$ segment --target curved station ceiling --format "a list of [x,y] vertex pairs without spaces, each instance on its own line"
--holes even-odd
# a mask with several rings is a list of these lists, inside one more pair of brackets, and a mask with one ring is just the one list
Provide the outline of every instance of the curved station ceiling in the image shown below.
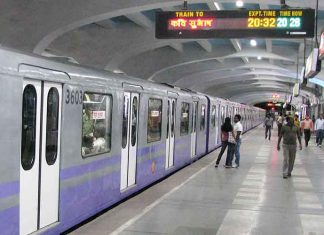
[[[280,95],[279,101],[284,101],[288,95],[292,93],[292,87],[297,81],[297,69],[300,71],[304,63],[304,57],[309,55],[311,49],[315,47],[315,42],[314,38],[300,39],[266,39],[254,38],[258,44],[253,47],[250,43],[250,38],[238,39],[215,38],[211,39],[155,39],[155,11],[174,11],[183,9],[184,1],[166,0],[73,0],[33,0],[29,1],[7,0],[2,0],[0,6],[0,45],[38,54],[102,69],[110,70],[116,73],[122,73],[144,79],[163,83],[167,83],[243,103],[252,104],[271,100],[274,93]],[[234,1],[188,0],[188,10],[238,10]],[[244,0],[244,9],[280,9],[280,0]],[[301,90],[301,95],[293,100],[294,104],[301,103],[301,97],[312,99],[315,93],[314,84],[319,84],[324,78],[324,72],[317,74],[316,79],[309,80],[306,87]],[[316,0],[286,0],[286,4],[292,8],[316,8]],[[324,26],[324,1],[320,0],[318,4],[318,36]]]

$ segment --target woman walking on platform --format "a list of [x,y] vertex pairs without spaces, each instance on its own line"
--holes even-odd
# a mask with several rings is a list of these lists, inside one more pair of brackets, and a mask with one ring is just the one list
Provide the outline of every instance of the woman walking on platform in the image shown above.
[[230,134],[233,130],[233,128],[231,124],[231,120],[228,116],[227,118],[226,116],[225,121],[221,127],[221,142],[222,140],[221,150],[219,154],[216,162],[215,167],[219,167],[218,166],[223,154],[225,151],[228,145],[229,132]]

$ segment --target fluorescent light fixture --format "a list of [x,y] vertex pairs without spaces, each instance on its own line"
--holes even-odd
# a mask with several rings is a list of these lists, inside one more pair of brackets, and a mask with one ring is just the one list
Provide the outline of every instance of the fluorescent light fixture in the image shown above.
[[320,85],[322,87],[324,87],[324,81],[320,79],[316,78],[311,78],[313,79],[309,79],[308,81],[315,84]]
[[260,56],[258,56],[257,59],[260,60],[263,58]]
[[253,47],[256,47],[257,45],[257,41],[255,39],[251,39],[250,41],[250,45]]
[[124,74],[124,72],[118,69],[114,69],[113,72],[113,73],[118,74]]
[[237,40],[237,45],[240,51],[242,50],[242,48],[239,42]]
[[243,7],[244,4],[242,0],[237,0],[236,2],[236,6],[239,8]]
[[217,10],[220,10],[220,7],[218,3],[216,2],[214,2],[214,4]]
[[306,35],[306,32],[290,32],[290,35]]

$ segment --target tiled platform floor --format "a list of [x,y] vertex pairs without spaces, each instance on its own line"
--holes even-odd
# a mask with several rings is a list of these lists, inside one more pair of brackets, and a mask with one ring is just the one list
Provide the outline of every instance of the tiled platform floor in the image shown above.
[[[75,235],[118,234],[124,235],[151,234],[199,235],[231,235],[242,234],[265,235],[296,235],[300,234],[315,235],[324,234],[324,150],[315,146],[313,138],[309,147],[297,152],[295,167],[292,173],[292,178],[282,179],[282,149],[279,153],[276,149],[277,137],[276,127],[273,133],[273,137],[271,141],[264,139],[264,131],[262,127],[258,127],[243,136],[241,151],[241,165],[239,169],[227,169],[221,166],[213,168],[219,149],[138,195],[112,209],[103,215],[71,233]],[[225,154],[221,163],[225,162]]]

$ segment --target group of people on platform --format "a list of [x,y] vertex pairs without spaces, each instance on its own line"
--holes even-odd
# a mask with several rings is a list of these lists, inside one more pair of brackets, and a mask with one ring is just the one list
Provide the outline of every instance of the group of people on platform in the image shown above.
[[[295,125],[300,132],[300,137],[304,133],[305,147],[308,147],[308,145],[312,133],[315,132],[316,136],[316,142],[317,146],[321,147],[324,136],[324,121],[322,113],[318,118],[316,121],[314,115],[312,119],[311,119],[309,115],[305,115],[305,119],[300,122],[298,116],[299,115],[294,115],[294,117],[292,117],[293,124]],[[273,129],[273,126],[274,120],[269,113],[265,119],[264,123],[265,131],[265,139],[271,139],[271,129]],[[282,127],[288,123],[288,118],[292,118],[288,116],[283,117],[280,113],[276,121],[278,129],[278,136],[280,136],[281,131]]]
[[[277,150],[280,151],[280,144],[283,139],[283,178],[287,178],[291,176],[294,165],[297,147],[297,141],[298,139],[300,151],[302,150],[301,137],[301,133],[304,133],[305,147],[308,147],[310,139],[311,133],[315,131],[316,133],[316,142],[317,146],[321,147],[324,134],[324,121],[322,113],[316,121],[313,115],[313,120],[306,114],[305,119],[300,122],[298,116],[291,117],[287,116],[283,117],[280,113],[276,121],[278,129],[278,137]],[[241,140],[243,129],[241,122],[240,124],[241,116],[237,113],[234,117],[234,125],[232,126],[230,117],[226,117],[225,121],[221,127],[221,142],[222,140],[221,150],[216,161],[215,167],[217,168],[224,153],[227,147],[227,153],[226,162],[224,166],[226,168],[238,168],[240,165],[240,152]],[[273,128],[274,118],[268,113],[264,121],[265,133],[265,139],[271,140],[271,131]],[[235,164],[232,163],[235,155]]]
[[[241,123],[240,124],[241,117],[238,113],[234,117],[234,126],[232,126],[230,117],[225,117],[225,121],[221,127],[221,141],[222,143],[221,150],[216,161],[215,167],[217,168],[219,164],[223,154],[227,147],[227,153],[226,162],[224,166],[226,168],[238,168],[240,164],[240,150],[242,133],[243,131],[243,127]],[[235,164],[232,164],[234,157],[235,154]]]
[[[293,169],[296,154],[297,144],[298,139],[300,151],[302,150],[301,137],[302,133],[304,134],[305,146],[307,148],[310,140],[311,133],[315,130],[316,132],[316,142],[317,146],[321,147],[323,138],[324,130],[324,124],[323,115],[320,115],[318,119],[315,122],[315,126],[312,119],[310,119],[309,115],[306,115],[304,121],[303,119],[301,123],[299,120],[298,115],[291,117],[286,116],[284,119],[281,114],[277,119],[278,133],[278,137],[277,150],[280,151],[280,143],[283,138],[283,146],[282,144],[283,152],[283,178],[291,177],[291,173]],[[264,122],[265,132],[265,138],[267,138],[269,132],[269,141],[271,136],[271,130],[273,127],[273,120],[269,114],[268,114]],[[267,125],[272,125],[268,128]]]

